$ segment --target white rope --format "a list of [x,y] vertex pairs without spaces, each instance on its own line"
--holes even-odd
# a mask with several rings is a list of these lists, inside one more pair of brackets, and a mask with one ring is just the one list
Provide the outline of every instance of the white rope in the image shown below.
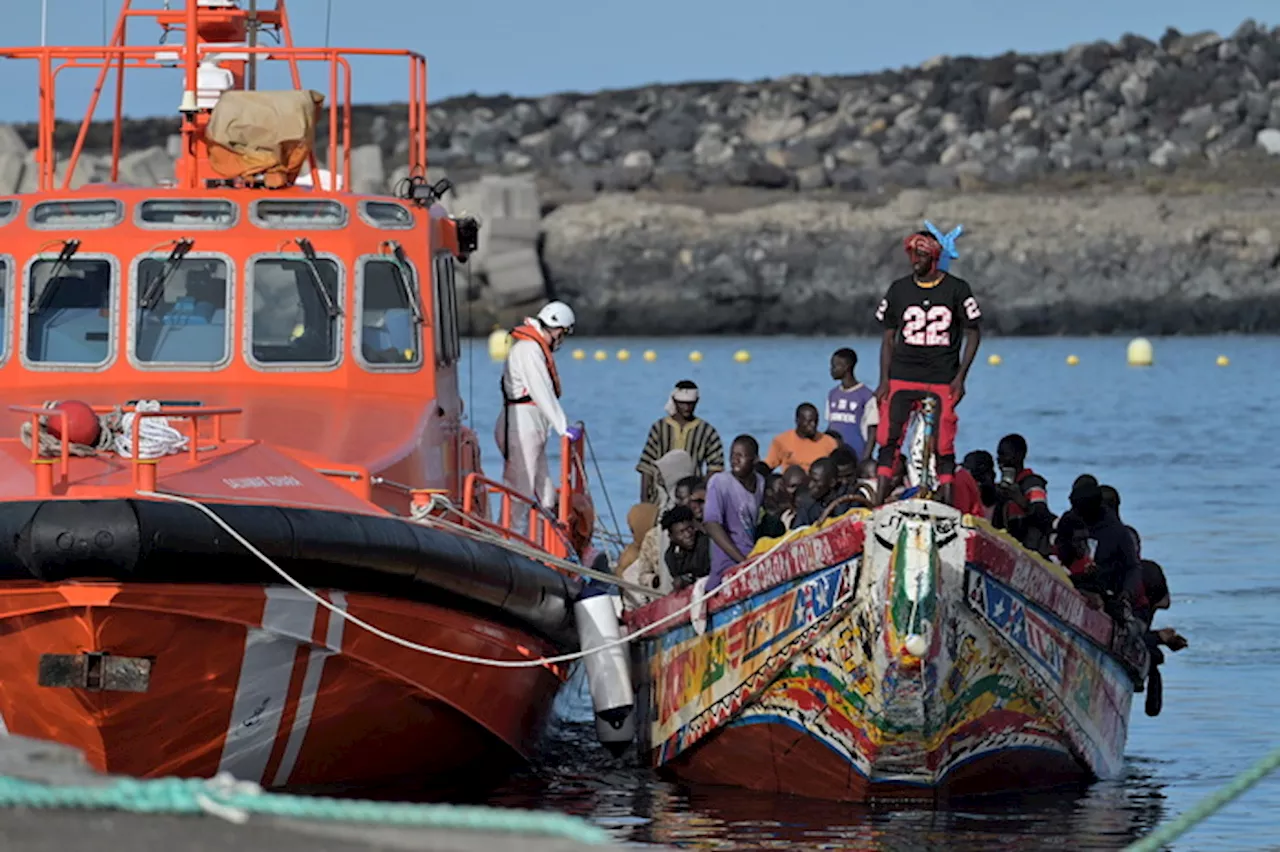
[[[151,459],[179,452],[185,449],[189,439],[185,434],[169,424],[167,417],[147,417],[141,419],[139,425],[138,458]],[[136,414],[132,411],[124,414],[120,424],[120,431],[116,436],[114,449],[119,456],[131,458],[133,429]],[[133,408],[138,412],[159,412],[162,407],[158,400],[139,400]]]
[[[337,607],[296,580],[206,505],[198,501],[177,495],[148,491],[138,491],[141,496],[187,505],[202,512],[253,555],[276,573],[288,584],[331,613],[387,641],[407,649],[459,662],[508,669],[525,669],[575,661],[590,655],[628,644],[691,611],[704,601],[726,589],[737,576],[754,568],[791,537],[784,537],[755,559],[742,566],[708,595],[696,597],[687,605],[619,639],[602,644],[590,650],[528,660],[499,660],[462,654],[413,642],[385,631]],[[852,592],[836,601],[837,605],[852,597]]]

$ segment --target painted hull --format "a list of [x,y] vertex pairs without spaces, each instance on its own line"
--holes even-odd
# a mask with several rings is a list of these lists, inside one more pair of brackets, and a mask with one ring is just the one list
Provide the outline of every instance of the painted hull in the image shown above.
[[[1123,662],[1109,650],[1116,641],[1109,618],[1088,608],[1059,569],[1020,548],[1012,539],[935,502],[910,501],[847,517],[781,545],[728,585],[705,619],[703,634],[686,620],[637,648],[644,744],[654,767],[682,780],[844,801],[890,798],[940,798],[1043,789],[1114,776],[1120,771],[1134,684],[1146,661]],[[687,594],[658,602],[634,614],[633,625],[648,623],[687,603]]]
[[[512,669],[481,668],[407,650],[356,627],[288,587],[139,584],[99,582],[15,582],[0,587],[0,715],[7,731],[76,746],[100,770],[139,777],[210,776],[223,771],[268,787],[336,791],[447,787],[489,783],[530,753],[540,735],[565,672],[546,668]],[[409,640],[461,653],[505,660],[555,653],[555,646],[529,632],[428,603],[328,590],[319,593],[334,606]],[[76,661],[90,659],[87,673]]]

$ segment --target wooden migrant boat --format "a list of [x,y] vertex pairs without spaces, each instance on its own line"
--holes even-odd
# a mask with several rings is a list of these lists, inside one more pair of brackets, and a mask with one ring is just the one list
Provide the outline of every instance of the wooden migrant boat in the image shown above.
[[[323,789],[486,783],[531,751],[567,671],[530,661],[577,647],[571,610],[580,581],[547,565],[577,559],[592,526],[580,447],[563,442],[559,513],[553,516],[482,475],[476,436],[462,418],[455,269],[477,246],[478,222],[449,215],[426,180],[426,60],[411,51],[295,48],[284,2],[247,9],[230,0],[193,0],[173,8],[123,9],[109,46],[0,49],[0,58],[36,62],[42,83],[35,193],[0,199],[0,282],[3,294],[0,437],[0,728],[79,747],[101,771],[139,776],[232,774],[270,787]],[[123,75],[177,65],[182,76],[181,155],[172,187],[71,186],[107,72],[118,75],[110,180],[118,180]],[[394,198],[351,194],[351,62],[391,56],[408,65],[409,178]],[[69,158],[55,153],[55,79],[72,67],[97,69],[98,84]],[[126,43],[145,19],[178,36],[162,46]],[[329,94],[300,90],[299,68],[309,62],[329,74]],[[253,80],[273,67],[292,77],[293,90],[253,91]],[[327,117],[327,175],[317,167],[316,124]],[[441,653],[520,663],[523,668],[493,668]],[[396,644],[349,619],[360,618],[404,640]],[[258,46],[265,29],[284,46]],[[314,186],[297,180],[309,164]]]
[[914,499],[856,512],[790,534],[731,574],[720,593],[689,611],[693,588],[666,597],[628,614],[631,631],[669,619],[637,643],[635,654],[639,743],[654,767],[680,780],[855,802],[886,798],[936,798],[1030,790],[1113,777],[1121,770],[1131,698],[1146,671],[1145,647],[1101,612],[1090,609],[1062,570],[988,524],[935,501]]

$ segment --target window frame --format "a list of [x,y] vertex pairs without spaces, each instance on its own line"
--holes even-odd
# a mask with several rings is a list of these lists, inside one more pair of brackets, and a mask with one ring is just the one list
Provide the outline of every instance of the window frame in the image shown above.
[[[397,201],[386,199],[366,199],[360,201],[358,205],[358,216],[365,223],[380,230],[410,230],[414,228],[416,223],[413,211],[407,206]],[[368,211],[369,205],[377,204],[393,206],[405,211],[409,218],[407,224],[390,224],[375,219]]]
[[143,260],[156,259],[163,261],[167,254],[160,252],[150,252],[135,256],[130,264],[128,282],[129,286],[127,330],[128,340],[126,352],[129,363],[138,370],[163,372],[184,371],[215,372],[227,368],[234,358],[234,344],[236,324],[236,277],[238,273],[234,258],[224,252],[212,251],[198,252],[192,251],[184,256],[184,260],[213,259],[222,261],[227,269],[227,293],[225,311],[226,322],[224,355],[221,361],[208,363],[194,362],[144,361],[138,357],[137,348],[138,303],[141,295],[139,277],[140,265]]
[[[452,253],[441,249],[434,254],[432,266],[432,298],[433,314],[431,319],[434,330],[434,346],[437,367],[446,367],[457,363],[460,359],[462,350],[458,324],[456,263]],[[444,278],[448,278],[447,305],[442,305],[442,282]],[[442,275],[442,268],[447,271],[447,275]]]
[[[33,230],[54,231],[102,230],[117,227],[125,222],[125,204],[118,199],[110,198],[89,198],[50,199],[32,204],[27,213],[28,226]],[[36,212],[45,205],[62,204],[89,203],[87,202],[108,202],[114,205],[116,209],[116,216],[113,221],[102,223],[77,222],[73,223],[45,224],[37,222],[35,218]]]
[[0,202],[12,204],[10,212],[6,214],[0,214],[0,227],[7,225],[16,220],[22,209],[22,204],[20,199],[16,198],[1,198]]
[[[377,364],[369,362],[364,358],[361,337],[363,333],[363,301],[366,267],[373,262],[382,262],[399,266],[394,256],[382,254],[368,254],[357,257],[355,273],[354,309],[359,313],[360,322],[352,324],[352,355],[356,362],[367,371],[381,373],[403,373],[420,372],[425,362],[423,347],[423,330],[427,323],[415,323],[417,340],[415,348],[416,358],[413,362],[397,364]],[[410,259],[406,257],[405,262],[409,267],[417,285],[420,310],[423,306],[421,302],[421,279],[416,267]]]
[[24,264],[21,285],[22,299],[20,305],[15,301],[15,310],[20,307],[21,311],[19,359],[23,367],[30,370],[50,372],[103,372],[115,365],[119,354],[120,286],[123,282],[121,263],[115,255],[103,252],[78,252],[72,260],[99,260],[108,262],[114,286],[109,288],[108,328],[109,334],[107,358],[100,362],[60,362],[34,361],[28,357],[30,326],[31,271],[36,263],[56,260],[57,256],[41,255],[33,256]]
[[241,336],[242,357],[251,368],[263,372],[330,372],[338,369],[344,363],[346,352],[345,340],[350,310],[346,298],[346,267],[341,257],[331,252],[316,252],[316,260],[328,260],[333,262],[337,269],[336,298],[340,313],[335,319],[337,324],[335,334],[337,341],[334,360],[323,362],[261,362],[253,356],[253,308],[256,282],[254,268],[259,260],[272,259],[305,260],[305,255],[300,251],[292,252],[270,251],[253,254],[247,258],[244,273],[244,288],[245,296],[242,307]]
[[[252,201],[249,206],[249,219],[256,226],[267,230],[320,231],[342,230],[350,224],[350,213],[346,204],[339,200],[327,198],[260,198]],[[341,222],[331,223],[320,220],[275,223],[263,219],[260,213],[260,207],[264,204],[279,203],[336,204],[342,212]]]
[[[239,224],[241,216],[240,204],[228,198],[217,198],[179,197],[169,198],[157,197],[142,200],[133,206],[133,222],[137,227],[148,230],[167,231],[180,230],[215,231],[231,229]],[[190,202],[221,202],[229,205],[232,213],[231,221],[225,224],[219,223],[204,223],[166,224],[150,222],[143,219],[143,208],[150,202],[169,202],[173,203]]]
[[[0,367],[7,364],[13,351],[13,315],[15,293],[20,283],[14,279],[17,273],[14,254],[0,253],[0,265],[7,269],[10,279],[7,291],[3,293],[3,299],[0,303],[0,309],[4,313],[2,319],[4,327],[3,343],[0,347]],[[3,278],[0,278],[0,286],[3,286]]]

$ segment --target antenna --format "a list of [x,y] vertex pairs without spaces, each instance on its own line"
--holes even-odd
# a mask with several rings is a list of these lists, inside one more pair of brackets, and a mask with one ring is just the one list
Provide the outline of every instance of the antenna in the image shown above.
[[41,11],[41,46],[43,47],[47,45],[47,32],[48,10],[47,6],[48,0],[42,0]]
[[332,14],[332,0],[327,0],[325,32],[325,46],[327,49],[330,45],[330,38]]

